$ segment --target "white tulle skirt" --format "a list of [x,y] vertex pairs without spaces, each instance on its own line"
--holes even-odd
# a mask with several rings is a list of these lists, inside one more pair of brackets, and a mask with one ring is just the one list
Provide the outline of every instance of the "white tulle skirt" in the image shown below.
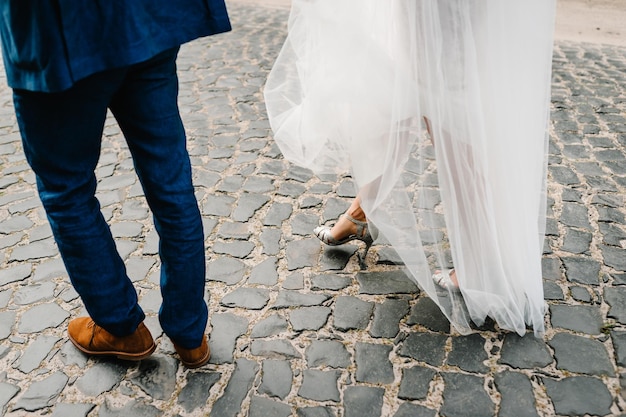
[[[264,94],[274,137],[286,159],[319,173],[349,172],[358,186],[363,208],[370,221],[399,254],[411,276],[441,308],[460,333],[467,333],[491,316],[501,328],[524,334],[530,325],[538,337],[544,333],[544,306],[541,265],[546,207],[547,130],[548,126],[555,0],[292,0],[288,37],[268,79]],[[435,269],[455,268],[462,293],[440,291],[430,279]]]

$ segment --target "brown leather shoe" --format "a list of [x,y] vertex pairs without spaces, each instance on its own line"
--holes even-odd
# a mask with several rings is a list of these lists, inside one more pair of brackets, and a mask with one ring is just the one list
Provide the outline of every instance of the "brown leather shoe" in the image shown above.
[[201,345],[199,347],[192,349],[186,349],[179,346],[175,343],[173,343],[176,351],[179,355],[182,363],[189,368],[197,368],[206,364],[210,357],[210,350],[205,336],[202,341]]
[[68,326],[68,332],[69,338],[76,347],[83,352],[90,355],[109,356],[115,356],[120,359],[126,360],[137,361],[141,360],[151,355],[156,348],[154,341],[150,332],[144,324],[140,323],[136,331],[132,335],[121,337],[115,336],[96,324],[90,317],[82,317],[71,320]]

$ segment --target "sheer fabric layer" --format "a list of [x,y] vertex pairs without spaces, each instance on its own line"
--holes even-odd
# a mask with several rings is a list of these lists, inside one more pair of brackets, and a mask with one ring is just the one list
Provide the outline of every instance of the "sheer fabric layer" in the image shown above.
[[[541,261],[545,223],[547,131],[555,0],[502,1],[426,0],[293,0],[287,39],[269,77],[265,91],[266,104],[275,139],[286,158],[319,174],[349,171],[357,185],[367,217],[401,256],[411,277],[427,292],[461,333],[471,332],[472,323],[480,325],[490,316],[502,327],[524,335],[529,324],[537,336],[544,334],[544,308]],[[438,291],[430,278],[435,269],[455,267],[462,295]]]

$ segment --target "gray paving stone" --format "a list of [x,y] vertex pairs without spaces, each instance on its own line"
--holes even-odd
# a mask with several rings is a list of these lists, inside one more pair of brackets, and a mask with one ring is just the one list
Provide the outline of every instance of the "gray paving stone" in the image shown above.
[[16,396],[20,389],[18,386],[5,382],[0,381],[0,414],[4,415],[7,408],[7,405],[12,398]]
[[604,243],[610,245],[619,246],[622,240],[626,239],[626,232],[620,228],[616,225],[608,223],[599,223],[598,226]]
[[407,324],[412,326],[417,325],[423,326],[430,330],[448,334],[450,331],[451,326],[449,321],[432,299],[427,297],[420,297],[411,310],[411,312],[407,320]]
[[278,281],[279,275],[278,276],[277,265],[278,259],[275,257],[270,257],[254,267],[251,272],[248,282],[250,284],[258,284],[271,286],[275,285]]
[[586,231],[582,231],[572,228],[568,228],[564,237],[564,242],[561,250],[576,254],[588,253],[589,249],[592,239],[592,234]]
[[38,226],[30,230],[28,234],[29,236],[29,242],[33,242],[46,239],[52,237],[52,231],[48,223]]
[[316,238],[310,238],[306,239],[288,242],[286,248],[287,267],[289,271],[307,267],[312,267],[316,265],[320,250],[320,241]]
[[144,292],[139,299],[139,303],[143,310],[147,313],[158,313],[160,309],[162,302],[162,297],[161,292],[159,288],[154,288],[154,289]]
[[562,260],[565,268],[567,280],[571,282],[592,285],[599,285],[600,283],[599,275],[600,271],[600,263],[590,258],[567,257],[563,257]]
[[27,278],[31,275],[32,271],[32,266],[29,262],[12,267],[8,268],[3,268],[0,272],[0,287],[10,283],[15,282],[21,281]]
[[360,248],[356,245],[346,244],[347,245],[335,246],[329,246],[323,245],[322,257],[319,262],[319,269],[322,271],[340,271],[345,270],[346,267],[351,258]]
[[314,229],[318,226],[319,218],[315,215],[303,213],[297,213],[291,218],[290,224],[293,234],[304,236],[312,235]]
[[348,368],[351,364],[351,357],[344,343],[334,340],[313,340],[307,349],[305,354],[308,366],[312,368],[324,367],[339,368]]
[[231,196],[218,194],[210,196],[207,200],[202,207],[202,213],[206,215],[222,216],[226,217],[230,215],[233,209],[233,206],[236,199]]
[[562,223],[568,226],[577,227],[587,230],[591,230],[591,226],[589,222],[589,216],[587,208],[583,204],[567,203],[563,203],[563,207],[560,219]]
[[216,313],[211,316],[211,322],[212,330],[209,339],[209,344],[211,351],[210,363],[215,364],[232,363],[234,358],[233,355],[236,343],[236,339],[247,331],[248,325],[248,320],[242,317],[228,313]]
[[137,181],[137,177],[134,173],[128,174],[116,175],[109,177],[101,179],[98,183],[98,190],[100,191],[117,190],[132,185]]
[[608,287],[604,289],[604,299],[611,307],[606,317],[613,318],[619,322],[619,323],[626,324],[626,288],[622,287]]
[[320,207],[322,203],[322,201],[319,197],[308,196],[303,198],[300,204],[300,209],[307,209],[316,207]]
[[289,182],[285,182],[280,185],[277,191],[278,196],[279,195],[296,198],[303,194],[306,190],[303,185],[297,183]]
[[451,416],[486,416],[494,415],[495,405],[484,389],[484,382],[482,378],[471,375],[452,373],[443,373],[444,384],[445,386],[443,394],[443,404],[440,411],[442,415]]
[[252,176],[247,178],[243,184],[242,189],[247,192],[254,193],[263,193],[273,191],[275,188],[273,179],[269,177],[256,176]]
[[241,409],[242,402],[247,395],[253,383],[259,368],[259,366],[256,362],[244,359],[237,359],[234,371],[230,378],[222,396],[217,399],[211,410],[211,414],[221,417],[234,417],[238,415]]
[[47,328],[56,327],[64,321],[71,315],[57,304],[53,302],[34,306],[25,311],[20,320],[18,326],[18,331],[21,333],[35,333],[43,330]]
[[8,304],[13,294],[13,290],[9,288],[10,289],[8,289],[4,291],[0,291],[0,308],[5,308]]
[[126,221],[124,222],[118,222],[111,224],[111,227],[110,227],[112,235],[116,238],[123,237],[137,237],[141,235],[143,227],[143,224],[139,222]]
[[291,416],[291,408],[289,405],[273,400],[257,396],[252,396],[250,406],[249,417],[264,417],[268,416],[283,417],[287,417]]
[[0,223],[0,234],[10,234],[14,232],[18,232],[26,230],[33,226],[33,222],[29,218],[25,216],[12,216],[5,220]]
[[603,324],[602,313],[599,306],[567,305],[558,305],[554,304],[550,306],[551,323],[553,327],[571,330],[592,335],[597,335],[601,333]]
[[252,340],[251,349],[252,355],[278,359],[292,359],[301,357],[300,353],[295,349],[290,341],[282,339],[270,340],[257,340]]
[[599,248],[601,250],[605,265],[606,265],[615,269],[622,272],[626,272],[626,249],[622,248],[613,247],[613,246],[600,245]]
[[288,328],[288,320],[278,314],[273,314],[267,318],[260,321],[254,326],[251,333],[251,337],[256,338],[263,338],[272,336],[286,332]]
[[33,260],[55,256],[58,252],[56,245],[53,239],[47,239],[45,240],[23,245],[19,245],[14,248],[9,259],[12,261],[22,261]]
[[11,334],[12,329],[15,322],[16,312],[14,311],[0,311],[0,340],[3,340],[9,337]]
[[615,372],[606,348],[602,342],[584,337],[565,333],[558,333],[548,342],[554,351],[554,356],[556,360],[557,368],[570,372],[591,375],[601,375],[614,376]]
[[570,287],[570,293],[573,299],[577,301],[583,302],[587,302],[588,303],[592,301],[592,298],[589,292],[585,287],[575,286],[574,287]]
[[570,185],[579,184],[580,182],[575,172],[568,167],[560,166],[550,166],[549,171],[551,174],[553,179],[557,182],[563,185]]
[[[262,382],[258,390],[259,393],[283,399],[290,393],[292,385],[293,376],[293,372],[289,361],[281,360],[264,360],[262,363]],[[274,414],[265,414],[269,416]]]
[[436,371],[430,368],[419,366],[412,366],[414,367],[402,369],[402,377],[399,391],[398,398],[405,400],[423,400],[427,398],[430,383],[436,374]]
[[611,337],[613,344],[615,354],[616,364],[623,367],[626,363],[626,332],[622,331],[611,331]]
[[378,417],[382,415],[383,398],[384,396],[385,390],[379,387],[359,386],[348,386],[344,392],[344,417]]
[[256,212],[258,210],[271,200],[268,196],[260,194],[247,193],[240,196],[238,203],[234,210],[232,214],[232,218],[236,221],[240,221],[244,222],[250,219]]
[[186,381],[178,397],[178,403],[184,408],[186,412],[190,413],[207,404],[210,389],[221,379],[221,373],[217,372],[189,372],[186,377]]
[[273,306],[273,308],[280,309],[294,307],[299,307],[316,306],[320,305],[329,299],[331,296],[324,294],[310,293],[288,290],[280,290]]
[[465,371],[475,373],[487,373],[490,369],[483,363],[488,359],[488,355],[485,349],[485,339],[479,334],[476,333],[465,336],[452,338],[452,349],[449,354],[447,361],[448,365],[456,366]]
[[35,411],[53,405],[56,400],[68,382],[68,378],[66,374],[61,371],[56,371],[42,380],[33,382],[18,400],[13,410],[18,410],[22,409],[28,411]]
[[333,370],[327,371],[312,369],[305,369],[303,372],[303,379],[302,384],[298,392],[298,396],[315,401],[329,401],[340,402],[340,393],[338,387],[338,380],[341,374],[340,371]]
[[374,303],[361,300],[361,299],[351,296],[341,296],[336,298],[334,311],[333,314],[333,323],[335,328],[342,331],[353,329],[364,329],[368,326],[372,312],[374,307]]
[[548,258],[544,257],[542,260],[542,268],[543,278],[548,280],[555,281],[560,280],[561,278],[560,260],[556,258]]
[[533,392],[532,386],[527,376],[521,373],[505,371],[495,375],[495,381],[496,387],[501,395],[500,409],[498,415],[500,417],[539,417],[537,410],[537,404]]
[[135,282],[145,279],[149,272],[153,267],[157,263],[155,259],[144,257],[131,256],[125,261],[126,265],[127,273],[130,279]]
[[534,337],[532,334],[527,334],[523,337],[511,333],[505,334],[501,352],[501,356],[497,363],[509,365],[514,368],[523,369],[543,368],[553,362],[552,356],[545,341]]
[[270,298],[270,294],[268,289],[256,288],[239,287],[224,296],[221,301],[221,305],[232,308],[237,307],[252,310],[259,310],[266,306]]
[[329,220],[334,220],[339,218],[339,216],[345,212],[349,206],[349,202],[344,199],[333,198],[329,198],[326,202],[324,207],[323,214],[321,221],[321,224],[323,224]]
[[176,387],[176,374],[178,367],[178,360],[169,356],[160,356],[154,355],[141,361],[135,375],[131,377],[131,381],[138,386],[152,398],[160,400],[168,400],[172,395]]
[[18,289],[13,296],[13,303],[20,305],[26,305],[35,303],[39,301],[44,301],[49,300],[54,297],[54,291],[56,288],[56,283],[48,281],[42,283],[27,285]]
[[370,330],[370,336],[377,338],[395,338],[399,332],[399,325],[401,320],[406,316],[409,311],[409,304],[408,300],[398,299],[387,299],[381,304],[375,304],[374,313],[372,323]]
[[[222,181],[216,188],[219,191],[225,192],[229,192],[233,193],[239,191],[242,187],[245,178],[241,175],[231,175],[226,177]],[[209,151],[209,158],[228,158],[232,156],[234,152],[234,150],[230,148],[220,148],[222,149],[213,150]]]
[[272,203],[262,223],[266,226],[282,226],[283,222],[288,219],[291,215],[293,211],[292,205],[287,203]]
[[408,357],[423,362],[433,366],[442,366],[445,353],[445,346],[448,336],[440,334],[424,333],[410,333],[402,343],[398,351],[399,356]]
[[216,241],[212,246],[212,251],[217,254],[228,255],[241,259],[249,256],[255,247],[254,243],[246,241],[232,241],[226,242]]
[[565,301],[565,296],[562,289],[557,283],[549,281],[544,280],[543,285],[544,295],[544,299],[548,300],[561,301]]
[[356,278],[359,283],[359,293],[364,294],[415,294],[419,292],[417,285],[408,277],[404,271],[400,270],[395,271],[373,272],[361,272],[357,273]]
[[556,414],[561,415],[575,416],[588,415],[597,415],[604,416],[609,414],[612,402],[612,398],[607,388],[600,379],[587,376],[572,376],[560,380],[556,380],[549,378],[543,378],[543,383],[549,397],[552,401]]
[[76,349],[72,342],[68,340],[69,341],[65,342],[59,351],[58,354],[62,363],[68,367],[74,365],[78,366],[79,368],[83,368],[86,366],[88,359],[87,355],[82,353],[80,350]]
[[370,343],[357,342],[355,346],[356,381],[377,384],[387,384],[394,381],[394,377],[393,366],[389,358],[391,351],[393,347],[389,345],[374,344]]
[[246,223],[236,222],[226,222],[221,224],[217,232],[217,236],[221,238],[228,239],[233,239],[248,240],[251,234],[249,227]]
[[48,280],[59,277],[66,276],[67,274],[65,267],[62,260],[59,258],[43,261],[36,266],[35,272],[32,280],[36,282]]
[[424,406],[405,402],[401,404],[397,412],[392,417],[435,417],[436,413],[436,410],[428,408]]
[[329,407],[321,406],[312,406],[310,407],[306,407],[298,408],[296,413],[297,417],[336,417],[336,413]]
[[6,236],[0,236],[0,249],[4,249],[15,245],[22,240],[22,239],[25,235],[26,234],[21,232],[17,232]]
[[36,337],[27,347],[22,355],[14,366],[22,372],[27,374],[38,368],[41,363],[51,352],[54,345],[61,339],[59,337],[42,334]]
[[263,254],[270,255],[277,255],[280,250],[280,239],[282,234],[281,230],[277,229],[265,228],[261,233],[259,238],[261,243],[263,247]]
[[76,385],[81,392],[87,396],[96,397],[110,390],[121,382],[126,375],[127,367],[122,363],[108,361],[106,362],[98,362],[91,367],[76,381]]
[[305,330],[318,330],[326,324],[331,313],[330,307],[316,306],[310,307],[302,307],[291,310],[289,314],[289,320],[294,331],[299,332]]
[[[294,272],[285,279],[282,284],[282,288],[286,290],[302,290],[305,288],[304,281],[304,275],[300,272]],[[313,288],[311,290],[317,290],[319,289]]]
[[51,417],[85,417],[95,408],[96,404],[82,403],[56,403],[52,412]]
[[240,260],[227,257],[220,257],[210,262],[207,266],[207,276],[209,281],[218,281],[226,283],[228,285],[234,285],[238,283],[243,279],[247,269],[246,265]]
[[106,399],[104,404],[98,409],[98,417],[125,417],[129,416],[136,417],[157,417],[163,414],[161,410],[149,404],[132,399],[120,407],[112,406]]
[[329,274],[324,274],[316,275],[311,278],[311,289],[315,291],[320,290],[329,290],[338,291],[343,289],[347,287],[352,283],[352,277],[328,273]]

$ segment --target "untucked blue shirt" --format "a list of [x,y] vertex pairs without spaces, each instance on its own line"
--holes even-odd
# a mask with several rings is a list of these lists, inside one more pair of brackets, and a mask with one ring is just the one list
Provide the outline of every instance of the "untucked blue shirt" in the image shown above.
[[0,32],[3,56],[8,83],[12,88],[46,92],[58,92],[69,88],[77,81],[100,71],[127,66],[144,61],[167,49],[178,46],[194,39],[231,30],[230,24],[224,0],[0,0]]

